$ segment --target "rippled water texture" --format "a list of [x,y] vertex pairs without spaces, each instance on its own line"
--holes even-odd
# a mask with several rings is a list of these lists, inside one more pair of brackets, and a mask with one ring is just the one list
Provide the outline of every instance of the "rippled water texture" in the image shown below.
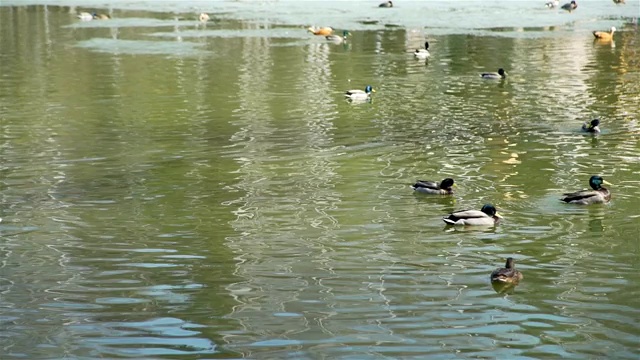
[[[363,358],[636,359],[640,356],[640,281],[639,124],[640,84],[638,0],[617,6],[611,1],[581,1],[575,13],[545,9],[542,2],[469,2],[397,1],[393,9],[378,9],[378,1],[308,1],[113,2],[110,8],[92,1],[18,1],[0,3],[0,351],[2,359],[25,358]],[[485,202],[494,204],[505,218],[498,226],[478,229],[446,228],[441,217],[457,209],[479,209]],[[563,192],[585,188],[594,173],[613,183],[611,204],[579,207],[557,201]],[[495,291],[488,278],[492,270],[503,265],[506,257],[513,257],[525,277],[516,288]],[[458,185],[455,197],[415,196],[409,186],[417,179],[438,180],[452,176]],[[346,44],[332,44],[305,31],[311,24],[349,30],[352,36]],[[370,85],[377,90],[370,102],[348,103],[342,92]],[[603,134],[591,137],[580,132],[581,122],[600,117]],[[75,16],[80,11],[109,13],[113,20],[80,22]],[[477,74],[503,67],[509,74],[505,81],[484,81]],[[613,42],[594,42],[591,31],[617,27]],[[428,62],[414,59],[411,52],[429,40],[431,56]],[[212,14],[206,25],[196,19],[201,10]]]

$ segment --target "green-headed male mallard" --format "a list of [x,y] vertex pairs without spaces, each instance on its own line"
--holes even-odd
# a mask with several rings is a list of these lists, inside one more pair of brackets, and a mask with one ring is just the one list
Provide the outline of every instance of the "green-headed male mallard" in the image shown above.
[[375,92],[375,90],[370,85],[366,85],[364,92],[363,90],[349,90],[345,92],[345,97],[346,97],[351,100],[366,100],[370,98],[371,94]]
[[573,0],[569,3],[566,3],[562,5],[561,9],[571,12],[576,9],[577,9],[577,2],[574,0]]
[[384,8],[392,8],[393,6],[393,2],[389,0],[390,1],[386,1],[380,4],[379,3],[379,7]]
[[502,79],[506,78],[507,74],[503,68],[499,68],[497,73],[495,72],[489,72],[481,73],[481,75],[480,76],[485,79]]
[[438,184],[438,183],[431,181],[418,180],[412,187],[416,192],[428,194],[447,195],[453,194],[454,180],[450,178],[446,178]]
[[428,50],[429,46],[429,42],[425,42],[424,47],[424,49],[416,49],[414,53],[414,56],[419,59],[426,59],[430,57],[430,53]]
[[342,36],[336,35],[328,35],[324,38],[326,38],[326,40],[331,41],[337,43],[342,43],[347,41],[347,37],[351,34],[346,30],[344,30]]
[[616,28],[612,26],[609,31],[610,32],[598,31],[593,31],[593,34],[596,39],[605,41],[609,41],[613,39],[613,35],[616,30]]
[[495,225],[502,217],[497,212],[496,208],[490,204],[485,204],[480,211],[476,210],[465,210],[453,212],[442,220],[449,225],[459,225],[482,226],[488,226]]
[[498,268],[493,271],[490,278],[492,283],[498,282],[499,283],[508,283],[514,285],[518,285],[519,281],[523,279],[523,276],[521,272],[515,269],[514,262],[513,258],[509,257],[506,261],[505,268]]
[[602,186],[602,184],[611,185],[600,176],[595,175],[590,177],[589,182],[590,185],[593,190],[584,190],[563,194],[564,197],[559,200],[572,204],[588,205],[593,204],[606,203],[610,201],[611,197],[610,191]]
[[583,123],[582,128],[583,131],[596,134],[601,132],[600,127],[599,129],[600,120],[598,119],[594,119],[589,122],[587,122]]

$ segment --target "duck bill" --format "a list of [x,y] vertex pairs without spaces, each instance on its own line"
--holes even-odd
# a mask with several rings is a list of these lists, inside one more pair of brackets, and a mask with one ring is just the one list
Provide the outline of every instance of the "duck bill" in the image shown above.
[[373,89],[370,91],[374,93],[377,91],[374,89]]
[[609,181],[603,180],[603,184],[612,186],[614,184],[607,182]]
[[504,218],[500,215],[501,214],[496,213],[495,214],[494,216],[500,219]]

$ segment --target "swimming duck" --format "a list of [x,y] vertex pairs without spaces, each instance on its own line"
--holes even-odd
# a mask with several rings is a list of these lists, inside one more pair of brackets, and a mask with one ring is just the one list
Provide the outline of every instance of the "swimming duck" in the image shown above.
[[364,92],[363,90],[352,90],[346,91],[345,96],[351,100],[366,100],[370,98],[371,94],[375,92],[375,90],[370,85],[366,85]]
[[513,258],[509,257],[506,261],[505,267],[495,269],[491,274],[491,282],[493,283],[497,282],[502,283],[508,283],[513,285],[517,285],[522,278],[523,280],[523,276],[521,272],[515,269],[514,262]]
[[205,14],[204,12],[199,15],[199,21],[202,22],[206,22],[210,20],[210,16],[206,13]]
[[497,73],[493,72],[482,73],[480,76],[485,79],[502,79],[506,78],[507,74],[504,70],[505,69],[500,68]]
[[569,3],[566,3],[562,5],[562,9],[570,12],[576,9],[577,7],[577,2],[574,0],[573,0]]
[[625,0],[614,0],[612,1],[616,4],[625,4]]
[[107,20],[111,19],[111,16],[107,14],[98,14],[94,13],[93,15],[93,19],[96,20]]
[[82,12],[78,14],[77,17],[78,18],[83,21],[89,21],[94,19],[95,13]]
[[330,27],[309,27],[307,30],[315,35],[327,36],[332,34],[334,30]]
[[426,59],[431,56],[428,50],[429,46],[429,42],[425,42],[424,46],[426,47],[423,49],[416,49],[414,53],[414,56],[419,59]]
[[380,4],[379,3],[379,7],[384,8],[389,8],[393,7],[393,5],[392,1],[388,1],[384,2]]
[[604,203],[610,202],[611,194],[609,190],[601,186],[603,184],[612,185],[599,176],[590,176],[589,184],[593,190],[584,190],[563,194],[565,198],[559,199],[567,203],[584,205]]
[[559,1],[558,0],[555,0],[548,2],[544,5],[548,8],[553,9],[551,8],[555,8],[559,5]]
[[599,119],[593,119],[593,120],[589,122],[585,122],[582,126],[582,130],[586,132],[595,133],[600,133],[601,131],[599,127],[600,121]]
[[414,191],[427,194],[449,195],[453,194],[454,179],[447,178],[438,184],[438,183],[431,181],[418,180],[412,187]]
[[453,212],[442,220],[449,225],[457,225],[486,226],[495,225],[502,217],[497,212],[496,208],[490,204],[485,204],[480,211],[476,210],[465,210]]
[[615,27],[611,27],[609,31],[610,32],[597,31],[593,31],[593,34],[596,39],[603,40],[611,40],[613,39],[613,35],[616,30],[616,28]]
[[347,41],[347,37],[351,34],[348,31],[344,30],[342,36],[336,35],[328,35],[324,38],[326,38],[326,40],[338,43],[342,43],[346,41]]

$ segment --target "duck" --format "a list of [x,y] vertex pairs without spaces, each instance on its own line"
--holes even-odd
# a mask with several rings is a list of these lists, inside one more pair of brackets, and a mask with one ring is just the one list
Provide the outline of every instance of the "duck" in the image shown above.
[[587,122],[583,123],[582,128],[583,131],[596,134],[601,132],[600,127],[599,129],[600,120],[598,119],[594,119],[589,122]]
[[370,85],[366,85],[364,92],[363,90],[349,90],[345,92],[345,97],[351,100],[365,100],[369,99],[372,93],[375,93],[375,90]]
[[315,35],[327,36],[332,34],[334,30],[333,28],[329,27],[309,27],[307,30]]
[[111,19],[111,16],[107,14],[98,14],[94,13],[93,15],[93,19],[96,20],[107,20]]
[[552,9],[558,7],[559,3],[559,1],[558,0],[554,0],[549,2],[548,2],[544,5],[548,8]]
[[625,4],[625,0],[613,0],[614,3],[619,5],[620,4]]
[[573,0],[569,3],[566,3],[562,5],[561,9],[565,10],[570,12],[576,9],[577,9],[577,2],[574,0]]
[[199,17],[199,21],[202,22],[206,22],[210,20],[210,16],[207,13],[203,12],[204,13],[200,13]]
[[482,73],[480,76],[485,79],[502,79],[506,78],[507,74],[503,68],[499,68],[497,73],[495,72],[490,72]]
[[77,17],[78,18],[83,21],[89,21],[94,19],[95,13],[82,12],[78,14]]
[[419,59],[426,59],[430,57],[430,53],[428,50],[429,46],[429,42],[425,42],[424,47],[424,49],[416,49],[414,53],[414,56]]
[[449,195],[454,194],[453,188],[455,185],[454,180],[450,178],[445,178],[447,179],[442,180],[439,184],[435,182],[431,181],[418,180],[412,187],[416,193],[417,192],[426,194]]
[[490,204],[486,204],[479,210],[465,210],[453,212],[443,219],[444,222],[449,225],[459,225],[482,226],[487,226],[496,225],[502,217],[497,212],[496,208]]
[[380,8],[392,8],[393,6],[393,2],[389,0],[389,1],[384,2],[380,4],[379,5]]
[[516,269],[515,270],[514,260],[512,257],[508,257],[504,268],[498,268],[494,270],[491,274],[490,278],[492,283],[507,283],[513,285],[517,285],[523,278],[522,273]]
[[598,31],[593,31],[593,34],[596,39],[608,41],[613,39],[613,35],[616,30],[616,28],[612,26],[609,31],[610,32]]
[[347,41],[347,37],[351,34],[346,30],[344,30],[342,36],[331,34],[333,35],[328,35],[324,38],[326,38],[326,40],[338,43],[342,43]]
[[613,185],[606,181],[601,176],[595,175],[590,177],[589,184],[593,190],[582,190],[570,193],[563,194],[564,197],[560,200],[566,203],[584,205],[607,203],[610,201],[611,197],[610,191],[602,186],[602,184]]

